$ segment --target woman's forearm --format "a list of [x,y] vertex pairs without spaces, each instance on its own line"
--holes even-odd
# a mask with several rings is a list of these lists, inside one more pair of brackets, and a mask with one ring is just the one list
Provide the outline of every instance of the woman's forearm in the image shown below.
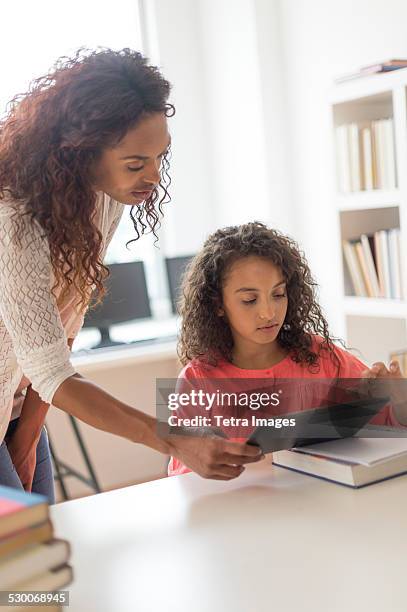
[[52,404],[92,426],[107,432],[115,434],[134,442],[140,443],[165,454],[170,454],[176,457],[189,468],[204,477],[225,480],[237,477],[244,469],[244,464],[255,462],[262,458],[261,449],[242,443],[237,443],[217,437],[198,437],[181,434],[160,436],[157,430],[158,420],[121,402],[79,374],[75,374],[64,381],[59,387],[53,397]]
[[148,446],[163,453],[169,454],[170,448],[167,442],[159,436],[156,430],[156,419],[120,401],[87,379],[75,374],[64,381],[57,390],[53,398],[53,405],[65,411],[92,426],[96,428]]

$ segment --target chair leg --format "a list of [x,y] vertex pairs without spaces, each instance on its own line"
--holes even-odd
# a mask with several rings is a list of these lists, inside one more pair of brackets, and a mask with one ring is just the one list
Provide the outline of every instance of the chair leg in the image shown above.
[[48,441],[51,455],[54,465],[56,473],[56,479],[58,480],[63,498],[66,502],[69,498],[65,485],[63,476],[60,467],[60,463],[55,453],[51,438],[48,430]]
[[72,415],[69,415],[73,429],[82,453],[83,458],[86,464],[90,477],[90,486],[92,486],[96,493],[100,493],[101,489],[92,464],[86,448],[81,434],[77,423],[75,419]]

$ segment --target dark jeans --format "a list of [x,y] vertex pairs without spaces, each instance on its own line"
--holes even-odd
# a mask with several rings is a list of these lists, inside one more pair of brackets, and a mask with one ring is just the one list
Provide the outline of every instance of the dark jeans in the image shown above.
[[[41,494],[47,497],[49,504],[55,504],[55,496],[53,472],[46,428],[43,427],[37,447],[36,454],[36,466],[33,479],[32,492]],[[10,421],[5,438],[0,446],[0,485],[11,487],[23,490],[23,486],[12,462],[7,446],[7,442],[12,436],[18,423],[18,418]]]

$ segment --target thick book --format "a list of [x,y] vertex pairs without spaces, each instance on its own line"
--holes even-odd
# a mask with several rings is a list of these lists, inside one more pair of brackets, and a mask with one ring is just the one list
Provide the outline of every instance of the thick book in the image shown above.
[[12,556],[6,557],[0,564],[0,590],[13,590],[15,584],[26,580],[33,579],[40,574],[46,571],[60,566],[64,564],[69,560],[70,554],[70,547],[67,541],[60,539],[55,539],[48,542],[32,546]]
[[47,498],[38,494],[28,493],[4,486],[0,486],[0,538],[24,528],[42,523],[48,519],[49,513]]
[[357,438],[353,437],[315,444],[309,446],[273,452],[273,463],[279,466],[355,488],[364,486],[396,476],[407,473],[407,438]]
[[0,560],[7,556],[19,551],[32,545],[41,543],[52,539],[53,535],[53,528],[50,521],[43,522],[45,523],[25,528],[0,539]]
[[14,584],[12,591],[53,591],[61,589],[71,583],[73,579],[72,567],[68,565],[64,565],[57,568],[48,570],[38,575],[34,578]]

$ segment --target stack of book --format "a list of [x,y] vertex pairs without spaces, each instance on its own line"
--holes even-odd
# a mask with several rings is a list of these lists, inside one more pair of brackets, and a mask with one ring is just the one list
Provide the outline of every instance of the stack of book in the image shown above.
[[407,473],[407,437],[371,438],[357,438],[353,437],[315,444],[289,450],[278,451],[273,453],[273,463],[280,466],[342,484],[357,488],[403,474]]
[[374,74],[391,72],[395,70],[401,69],[407,67],[407,59],[391,59],[381,62],[377,62],[373,64],[367,65],[354,72],[345,74],[338,77],[335,80],[336,83],[340,83]]
[[[70,547],[67,541],[53,538],[53,528],[49,515],[49,507],[45,497],[35,494],[29,494],[11,488],[0,486],[0,591],[57,591],[71,582],[72,578],[72,569],[67,563],[70,556]],[[50,592],[47,601],[39,600],[45,607],[36,605],[35,610],[60,610],[62,603],[57,592],[52,600]],[[15,611],[30,609],[27,605],[34,602],[26,601],[26,607],[23,600],[16,600],[22,605],[9,608]]]
[[379,189],[388,190],[396,188],[396,172],[394,139],[392,118],[384,118],[369,122],[354,123],[344,124],[336,127],[336,144],[338,175],[338,189],[343,193],[355,192],[365,190]]
[[361,297],[380,297],[398,299],[402,299],[401,264],[400,231],[397,227],[389,230],[382,230],[370,235],[362,234],[359,239],[343,241],[343,251],[353,289],[354,295]]

